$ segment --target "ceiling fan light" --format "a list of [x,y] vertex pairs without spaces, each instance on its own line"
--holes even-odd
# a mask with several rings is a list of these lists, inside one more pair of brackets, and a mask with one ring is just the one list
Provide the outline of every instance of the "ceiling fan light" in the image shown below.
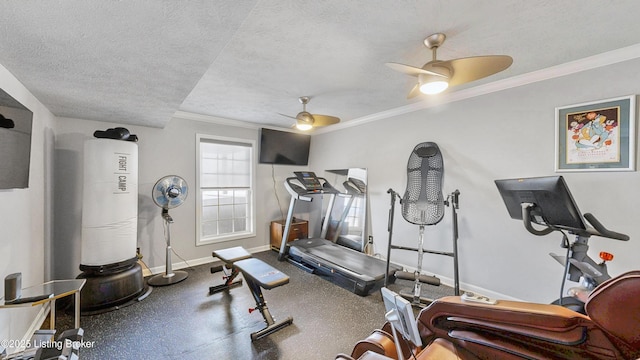
[[437,94],[442,92],[448,88],[448,79],[443,77],[427,74],[420,74],[419,79],[420,86],[419,87],[420,91],[424,94],[431,95]]
[[309,113],[305,111],[301,111],[296,117],[296,127],[298,130],[305,131],[309,130],[313,127],[314,121],[314,120],[313,116]]
[[303,131],[307,131],[311,129],[313,127],[311,124],[305,123],[298,121],[296,124],[296,128],[299,130]]

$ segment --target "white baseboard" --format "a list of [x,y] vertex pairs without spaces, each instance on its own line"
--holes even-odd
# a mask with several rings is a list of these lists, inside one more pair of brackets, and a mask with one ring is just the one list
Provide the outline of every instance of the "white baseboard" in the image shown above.
[[[495,299],[511,300],[516,301],[523,301],[511,296],[470,284],[461,281],[459,285],[462,290],[469,291]],[[187,262],[183,261],[172,263],[172,268],[176,270],[214,262],[218,260],[212,256],[188,260]],[[165,266],[160,266],[156,267],[143,269],[143,276],[153,275],[165,272]],[[447,286],[454,287],[454,279],[435,273],[433,275],[439,278],[442,284]],[[255,253],[270,250],[270,246],[268,245],[247,249],[251,253]],[[414,267],[396,263],[398,266],[402,267],[411,273],[416,270]]]
[[[211,263],[217,261],[217,259],[211,256],[206,257],[194,259],[172,263],[172,269],[176,270],[196,266]],[[144,277],[161,273],[165,273],[165,265],[151,268],[143,268],[143,275]],[[263,246],[246,249],[251,253],[255,253],[269,250],[271,249],[269,245],[265,245]]]

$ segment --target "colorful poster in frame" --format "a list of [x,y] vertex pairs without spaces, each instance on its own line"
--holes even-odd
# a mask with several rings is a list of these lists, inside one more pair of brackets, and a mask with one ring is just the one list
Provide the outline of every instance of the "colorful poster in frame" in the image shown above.
[[560,107],[556,108],[556,161],[555,168],[556,172],[583,171],[635,171],[635,95],[628,96]]

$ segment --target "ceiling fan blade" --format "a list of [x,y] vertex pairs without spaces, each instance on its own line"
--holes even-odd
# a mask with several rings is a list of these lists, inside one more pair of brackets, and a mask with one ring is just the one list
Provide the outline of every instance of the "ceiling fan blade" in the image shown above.
[[287,117],[287,118],[296,119],[296,118],[295,116],[285,115],[287,114],[277,113],[280,115]]
[[312,114],[314,121],[313,126],[315,127],[319,127],[331,125],[335,124],[340,122],[340,119],[338,117],[323,115],[316,114]]
[[390,62],[385,64],[392,69],[396,71],[401,72],[413,76],[417,76],[421,74],[425,74],[447,77],[443,75],[434,71],[431,71],[420,68],[402,64]]
[[502,71],[506,69],[512,64],[513,60],[510,56],[502,55],[491,55],[489,56],[482,56],[463,58],[444,61],[438,61],[436,64],[440,66],[447,66],[453,69],[453,75],[449,81],[449,86],[454,86],[470,82],[484,78]]
[[416,84],[412,89],[407,96],[407,99],[410,99],[415,97],[421,94],[420,89],[419,90],[420,85],[418,84]]

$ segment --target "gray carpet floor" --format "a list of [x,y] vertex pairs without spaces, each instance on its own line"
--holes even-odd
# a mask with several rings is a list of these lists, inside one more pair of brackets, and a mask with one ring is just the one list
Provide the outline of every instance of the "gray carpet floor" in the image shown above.
[[[338,353],[350,354],[356,342],[367,337],[373,330],[384,325],[385,308],[378,289],[367,296],[359,296],[316,275],[308,273],[287,262],[278,262],[276,252],[266,251],[254,255],[290,276],[289,284],[262,292],[276,321],[292,315],[293,324],[253,343],[249,334],[266,326],[259,311],[249,313],[248,309],[255,307],[254,299],[246,285],[221,293],[208,295],[208,287],[223,283],[222,273],[210,274],[211,263],[185,269],[189,274],[187,280],[170,286],[156,287],[146,299],[111,312],[81,317],[81,325],[85,333],[84,341],[93,342],[93,348],[82,349],[80,359],[85,360],[126,359],[230,359],[334,359]],[[453,294],[453,289],[445,286],[422,285],[422,295],[431,299]],[[73,323],[72,317],[61,310],[58,314],[58,334]],[[412,282],[398,280],[388,287],[392,290],[411,289]]]

